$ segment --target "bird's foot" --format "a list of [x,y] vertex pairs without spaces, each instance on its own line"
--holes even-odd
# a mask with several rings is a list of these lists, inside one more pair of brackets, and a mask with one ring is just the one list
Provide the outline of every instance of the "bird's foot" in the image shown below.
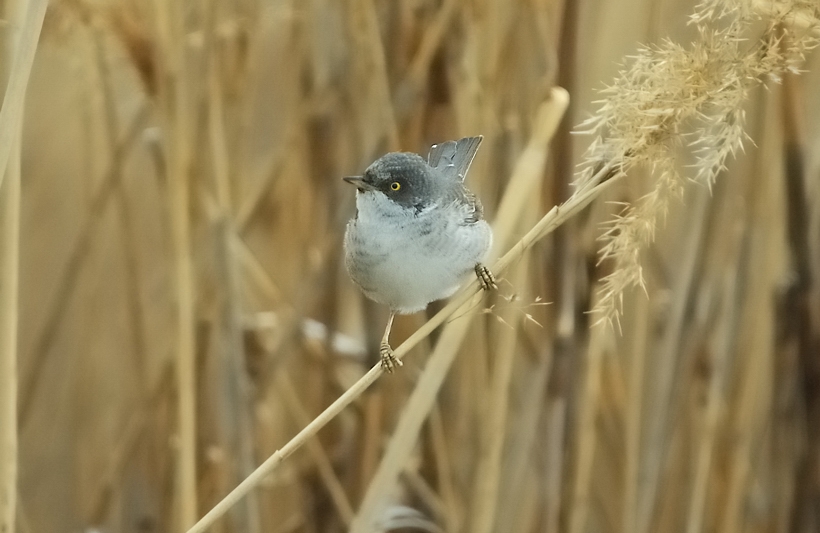
[[475,272],[479,281],[481,288],[486,291],[493,290],[497,290],[498,288],[495,277],[492,273],[487,267],[480,263],[475,265]]
[[403,366],[403,362],[396,357],[391,347],[387,342],[383,342],[380,346],[381,366],[388,373],[392,373],[397,368]]

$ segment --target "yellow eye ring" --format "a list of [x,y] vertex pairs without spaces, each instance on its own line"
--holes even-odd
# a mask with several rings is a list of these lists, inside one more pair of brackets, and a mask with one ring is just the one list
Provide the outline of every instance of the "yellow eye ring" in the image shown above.
[[401,186],[402,185],[398,182],[392,182],[390,185],[391,190],[396,191],[400,190]]

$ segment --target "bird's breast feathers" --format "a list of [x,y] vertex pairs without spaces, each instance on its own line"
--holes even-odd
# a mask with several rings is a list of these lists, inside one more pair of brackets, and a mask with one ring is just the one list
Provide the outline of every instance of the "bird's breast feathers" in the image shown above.
[[419,212],[399,206],[381,194],[359,193],[357,197],[358,216],[348,224],[345,240],[346,263],[351,276],[362,288],[367,296],[400,312],[409,313],[423,309],[429,302],[449,296],[458,289],[466,274],[472,271],[476,264],[483,260],[491,244],[491,231],[485,220],[469,221],[475,207],[462,201],[448,202],[442,205],[432,204]]

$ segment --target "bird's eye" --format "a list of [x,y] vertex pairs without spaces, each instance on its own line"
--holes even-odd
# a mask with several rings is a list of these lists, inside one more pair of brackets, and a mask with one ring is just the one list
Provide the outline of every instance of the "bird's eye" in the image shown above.
[[391,190],[396,191],[400,190],[401,188],[401,184],[398,182],[392,182],[390,185]]

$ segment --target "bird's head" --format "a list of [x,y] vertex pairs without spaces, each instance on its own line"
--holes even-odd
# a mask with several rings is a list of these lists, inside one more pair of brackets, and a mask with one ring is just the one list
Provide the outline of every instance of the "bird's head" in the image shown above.
[[436,179],[434,171],[423,158],[415,154],[409,153],[393,152],[383,156],[370,165],[361,176],[348,177],[342,178],[347,182],[355,185],[361,194],[382,194],[400,206],[407,208],[413,208],[417,211],[423,210],[443,194],[444,183],[442,179]]

